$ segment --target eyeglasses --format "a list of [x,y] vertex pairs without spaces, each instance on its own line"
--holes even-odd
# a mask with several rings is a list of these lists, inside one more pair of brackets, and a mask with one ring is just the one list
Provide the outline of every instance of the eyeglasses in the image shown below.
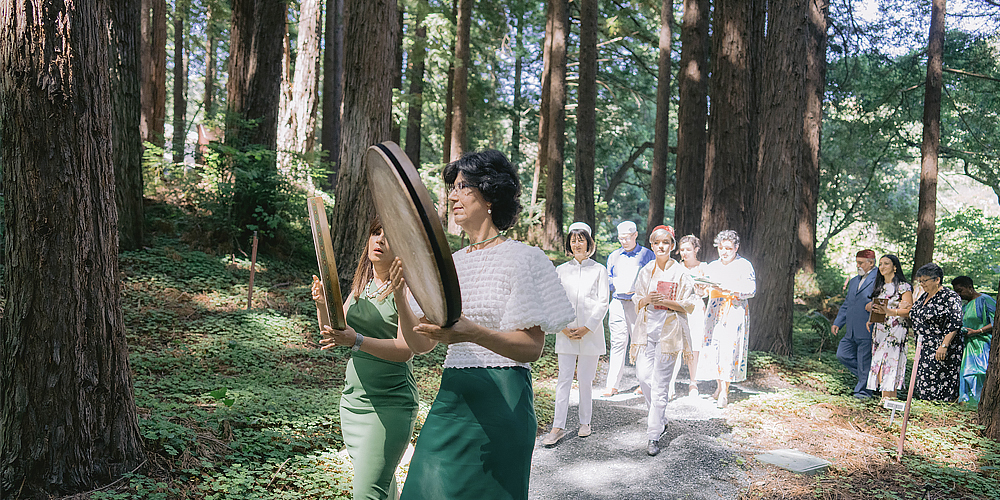
[[461,181],[451,185],[448,189],[449,194],[457,189],[459,193],[464,194],[468,194],[472,188],[477,188],[477,186],[463,181]]
[[938,278],[926,278],[924,279],[918,279],[917,282],[919,285],[923,286],[924,284],[932,282],[937,281]]

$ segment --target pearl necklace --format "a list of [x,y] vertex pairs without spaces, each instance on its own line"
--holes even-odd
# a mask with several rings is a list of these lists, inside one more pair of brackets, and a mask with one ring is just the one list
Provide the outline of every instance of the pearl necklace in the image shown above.
[[390,281],[384,281],[381,286],[377,287],[374,292],[370,291],[375,281],[374,277],[369,283],[369,285],[366,289],[365,297],[370,300],[373,300],[377,298],[382,296],[388,289],[390,285]]

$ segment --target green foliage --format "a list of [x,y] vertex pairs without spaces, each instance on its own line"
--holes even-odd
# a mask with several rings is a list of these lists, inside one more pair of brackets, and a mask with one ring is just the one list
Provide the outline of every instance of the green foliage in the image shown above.
[[971,277],[979,289],[997,289],[997,275],[1000,271],[1000,217],[985,216],[979,208],[966,208],[938,219],[935,256],[947,276],[967,275]]

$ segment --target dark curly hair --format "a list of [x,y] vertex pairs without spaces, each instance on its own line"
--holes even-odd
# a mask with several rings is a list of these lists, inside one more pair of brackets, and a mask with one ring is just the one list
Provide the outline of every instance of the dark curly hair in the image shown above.
[[483,151],[467,153],[457,160],[446,165],[443,172],[444,180],[449,189],[454,183],[460,171],[463,175],[465,182],[477,188],[485,199],[491,206],[493,223],[501,230],[506,230],[514,225],[522,208],[520,201],[521,186],[517,172],[503,153],[495,150],[483,150]]

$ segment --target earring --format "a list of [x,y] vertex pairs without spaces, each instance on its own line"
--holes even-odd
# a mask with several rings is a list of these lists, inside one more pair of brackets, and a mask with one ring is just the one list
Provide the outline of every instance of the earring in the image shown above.
[[491,214],[492,212],[492,210],[490,209],[488,209],[488,214]]

